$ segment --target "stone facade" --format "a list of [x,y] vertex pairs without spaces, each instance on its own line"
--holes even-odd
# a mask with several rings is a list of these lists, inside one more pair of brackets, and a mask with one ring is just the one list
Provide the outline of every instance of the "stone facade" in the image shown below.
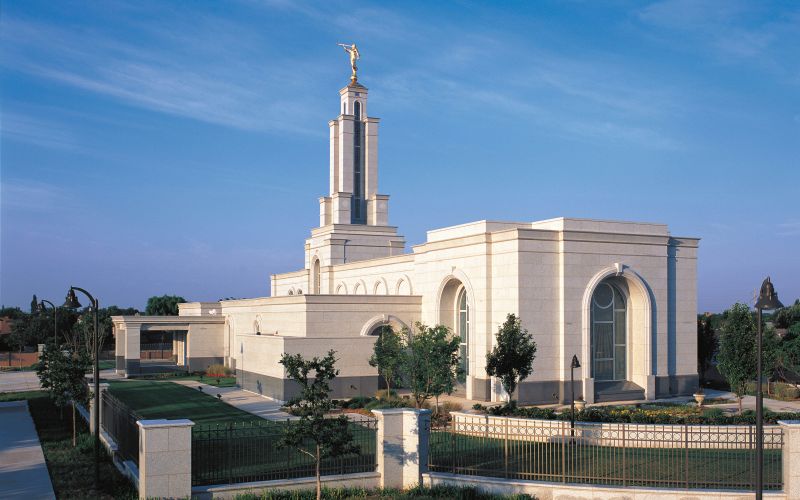
[[[283,352],[317,355],[336,349],[342,374],[333,396],[368,395],[378,387],[377,371],[368,365],[377,326],[413,327],[416,322],[445,325],[464,340],[466,379],[459,391],[470,400],[497,401],[506,397],[501,386],[485,373],[485,357],[493,346],[496,331],[510,313],[518,315],[539,346],[533,374],[519,386],[517,397],[524,402],[568,402],[572,395],[570,361],[577,354],[583,367],[575,371],[575,394],[591,402],[601,395],[607,399],[634,394],[649,398],[691,393],[696,387],[696,271],[698,239],[672,236],[665,224],[561,218],[532,222],[480,221],[429,231],[425,242],[405,252],[405,241],[389,223],[388,196],[378,193],[378,119],[367,116],[368,90],[358,83],[340,90],[340,115],[330,122],[330,187],[328,195],[320,198],[320,224],[305,243],[305,268],[271,277],[271,297],[180,305],[180,318],[192,322],[186,338],[188,359],[221,359],[234,370],[245,388],[280,400],[291,396],[293,390],[277,360]],[[118,332],[133,331],[117,346],[126,352],[123,363],[134,363],[136,321],[118,318]],[[155,319],[140,316],[142,324]]]

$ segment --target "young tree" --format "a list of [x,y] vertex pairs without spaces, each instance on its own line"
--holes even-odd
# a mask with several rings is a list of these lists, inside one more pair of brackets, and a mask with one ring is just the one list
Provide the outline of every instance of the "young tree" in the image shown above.
[[417,408],[421,408],[425,401],[432,398],[436,398],[436,411],[438,414],[438,399],[443,393],[451,394],[454,389],[458,372],[459,358],[458,354],[460,338],[452,336],[447,327],[440,325],[429,327],[421,323],[417,323],[417,334],[406,332],[407,338],[407,352],[403,360],[403,371],[405,380],[412,393]]
[[146,315],[160,315],[173,316],[178,315],[178,304],[187,302],[185,298],[178,296],[164,295],[150,297],[147,302],[145,312]]
[[705,380],[704,377],[706,372],[710,366],[713,356],[717,349],[718,345],[717,337],[712,326],[709,318],[698,318],[697,323],[697,340],[698,372],[701,383]]
[[521,320],[513,314],[508,314],[507,319],[504,324],[500,327],[496,337],[496,344],[492,350],[486,357],[487,362],[486,369],[488,375],[499,377],[511,403],[516,386],[533,372],[533,362],[536,355],[537,347],[532,335],[526,330],[521,327]]
[[755,338],[756,326],[748,306],[741,303],[735,303],[725,314],[719,339],[718,366],[720,372],[730,385],[733,392],[737,395],[740,414],[742,410],[742,397],[746,394],[746,384],[756,377],[756,342]]
[[325,414],[333,409],[335,404],[329,399],[330,383],[338,374],[339,370],[335,368],[335,353],[332,349],[324,358],[315,357],[306,361],[300,354],[292,355],[283,352],[280,362],[285,368],[288,377],[300,385],[300,394],[286,404],[299,419],[288,423],[285,434],[281,441],[282,446],[292,447],[314,459],[315,465],[317,500],[321,499],[320,463],[323,458],[339,456],[359,452],[359,446],[354,444],[347,417],[343,415],[335,418],[326,418]]
[[369,360],[369,364],[374,367],[377,367],[380,374],[385,379],[387,386],[387,397],[391,395],[392,383],[396,378],[403,363],[405,352],[405,346],[403,340],[403,336],[399,332],[395,332],[391,326],[387,325],[381,328],[380,334],[375,343],[372,356]]
[[88,387],[85,382],[85,375],[91,364],[91,358],[83,351],[74,352],[67,350],[63,350],[51,342],[45,346],[40,361],[37,366],[37,375],[40,380],[42,388],[48,391],[51,398],[56,406],[62,410],[68,404],[72,404],[73,446],[75,446],[77,437],[75,403],[87,404],[88,399]]

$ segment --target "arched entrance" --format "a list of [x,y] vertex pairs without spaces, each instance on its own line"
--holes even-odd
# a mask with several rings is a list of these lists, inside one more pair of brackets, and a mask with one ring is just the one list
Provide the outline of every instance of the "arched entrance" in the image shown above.
[[583,372],[583,394],[587,402],[619,400],[655,399],[655,378],[653,374],[652,303],[649,287],[639,275],[622,264],[616,264],[599,272],[589,283],[584,293],[582,329],[583,346],[582,350]]
[[626,301],[619,287],[610,279],[606,279],[598,285],[593,294],[591,302],[591,335],[592,375],[597,382],[604,381],[620,381],[627,380],[627,310]]

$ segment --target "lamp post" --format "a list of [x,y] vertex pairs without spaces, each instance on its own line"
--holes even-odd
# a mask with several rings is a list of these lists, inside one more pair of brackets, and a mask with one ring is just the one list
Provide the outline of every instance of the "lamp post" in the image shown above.
[[49,305],[53,310],[54,314],[54,342],[57,348],[58,345],[57,328],[57,307],[51,302],[47,300],[43,299],[37,305],[38,312],[43,313],[45,310],[45,303]]
[[82,307],[75,293],[76,290],[81,292],[89,298],[93,313],[94,333],[93,360],[94,410],[94,427],[95,431],[94,440],[94,459],[95,485],[99,485],[100,433],[100,425],[99,421],[100,407],[99,374],[99,327],[98,316],[99,302],[87,291],[79,287],[71,286],[66,297],[63,307],[72,309],[76,309]]
[[571,386],[570,384],[571,392],[571,436],[575,437],[574,436],[575,416],[574,377],[574,370],[581,367],[577,355],[573,355],[571,362]]
[[763,406],[762,383],[762,311],[776,309],[784,306],[780,301],[768,276],[762,283],[758,299],[755,304],[757,315],[757,369],[756,392],[756,460],[757,464],[756,487],[756,499],[761,500],[763,492]]

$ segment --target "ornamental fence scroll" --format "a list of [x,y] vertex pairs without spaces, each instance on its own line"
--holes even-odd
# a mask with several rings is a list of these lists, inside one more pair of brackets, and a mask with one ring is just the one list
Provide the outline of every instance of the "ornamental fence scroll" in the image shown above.
[[[195,425],[192,430],[192,485],[197,486],[311,477],[315,475],[314,460],[309,456],[291,447],[283,447],[278,444],[291,420],[284,421],[255,421],[227,424]],[[375,420],[367,417],[351,418],[350,429],[360,452],[334,458],[323,459],[321,466],[321,475],[346,474],[375,471],[377,466],[376,454],[377,425]]]
[[101,427],[117,445],[117,453],[125,460],[131,460],[138,465],[139,459],[139,427],[136,422],[143,418],[107,391],[103,391],[101,401],[102,408],[101,415]]
[[[432,429],[430,441],[430,471],[551,482],[696,489],[749,489],[755,480],[755,426],[668,425],[587,423],[580,422],[572,429],[569,422],[469,415],[455,413],[451,425]],[[765,489],[779,491],[782,487],[782,461],[783,433],[779,426],[766,426],[764,432],[764,465]]]

